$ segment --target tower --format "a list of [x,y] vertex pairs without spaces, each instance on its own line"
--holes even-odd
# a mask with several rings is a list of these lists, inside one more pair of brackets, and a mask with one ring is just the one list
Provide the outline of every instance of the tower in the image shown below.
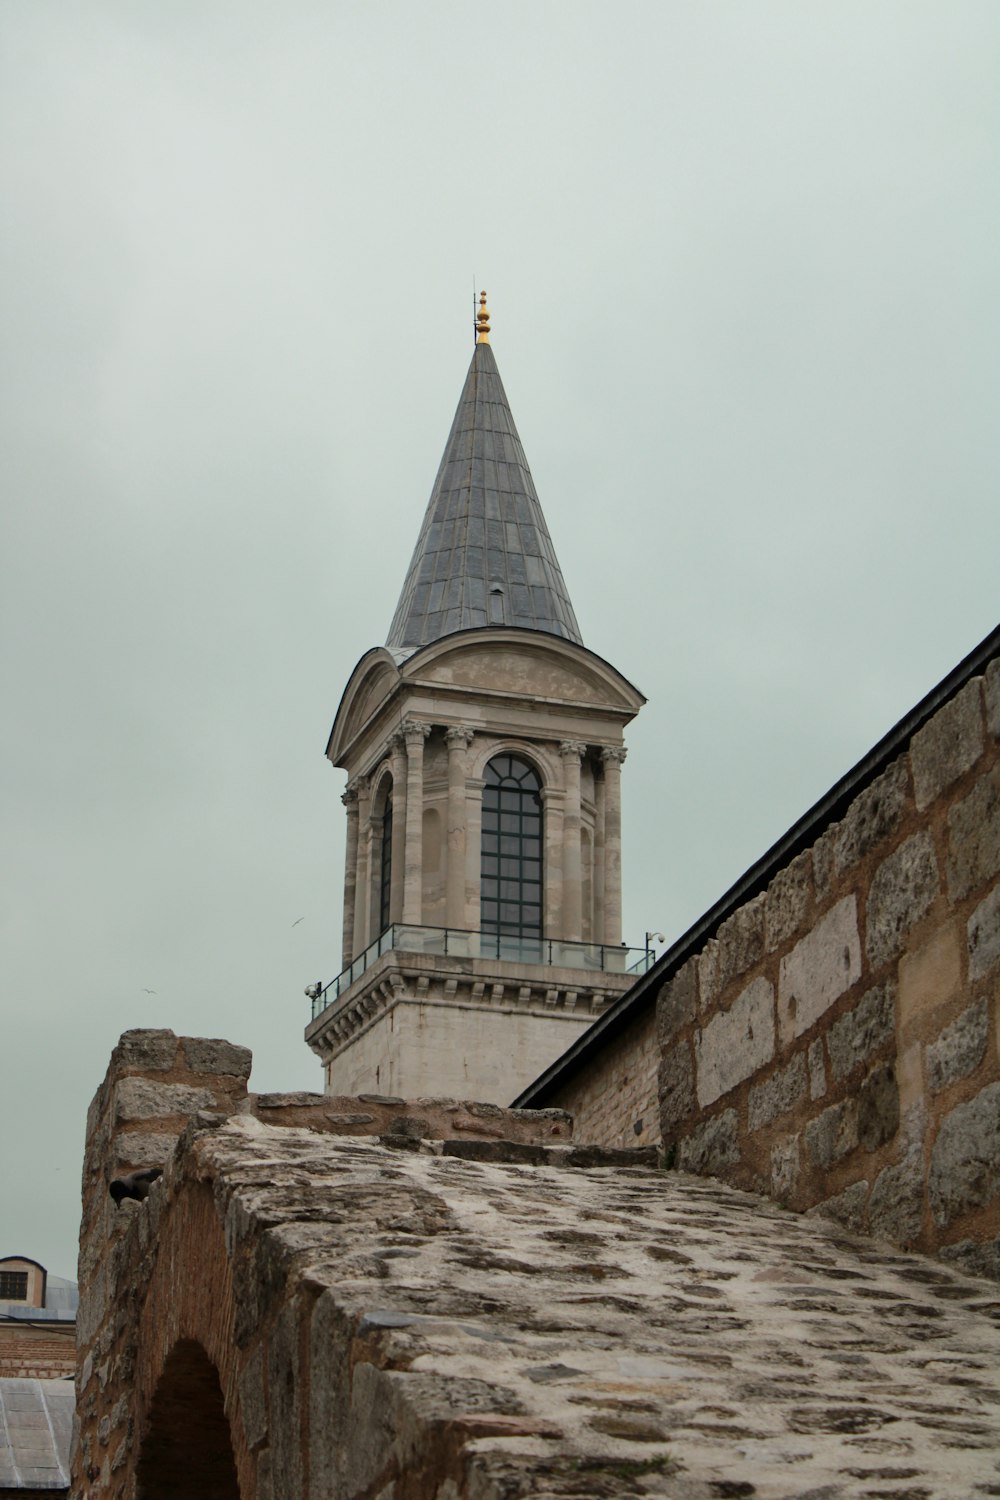
[[474,354],[386,642],[363,655],[343,693],[325,753],[348,774],[342,973],[315,997],[306,1039],[323,1061],[328,1094],[454,1095],[505,1104],[566,1049],[647,963],[646,952],[621,945],[621,773],[624,729],[646,699],[604,659],[585,648],[491,349],[485,293],[481,294]]

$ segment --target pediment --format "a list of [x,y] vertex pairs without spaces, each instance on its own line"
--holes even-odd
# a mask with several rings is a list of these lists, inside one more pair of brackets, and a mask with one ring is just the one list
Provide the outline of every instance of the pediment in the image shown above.
[[400,673],[392,656],[385,648],[379,647],[368,652],[357,665],[346,688],[337,712],[327,747],[327,756],[336,764],[342,764],[341,758],[345,748],[351,744],[375,716],[400,682]]
[[488,693],[498,693],[619,710],[631,717],[646,702],[642,694],[606,661],[572,642],[546,633],[506,629],[466,631],[443,639],[415,653],[401,668],[401,680]]

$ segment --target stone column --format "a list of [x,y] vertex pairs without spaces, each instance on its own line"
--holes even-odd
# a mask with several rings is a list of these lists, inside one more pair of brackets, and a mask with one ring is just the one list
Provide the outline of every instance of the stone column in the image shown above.
[[563,869],[564,862],[563,821],[564,794],[561,789],[543,787],[541,794],[543,809],[544,852],[543,874],[544,886],[544,915],[543,932],[545,937],[557,940],[563,938],[563,892],[564,888]]
[[369,822],[371,799],[370,785],[367,778],[358,778],[356,783],[358,802],[358,829],[355,894],[354,949],[353,957],[357,957],[365,948],[369,940]]
[[621,764],[627,756],[624,746],[602,748],[601,756],[604,767],[605,793],[604,929],[604,944],[616,946],[621,943],[621,817],[620,776]]
[[566,740],[559,746],[564,765],[563,872],[563,913],[561,937],[566,941],[582,941],[582,867],[581,844],[581,758],[587,752],[584,742]]
[[406,835],[406,795],[407,763],[404,733],[397,731],[389,741],[393,804],[390,900],[390,922],[395,923],[402,921]]
[[467,815],[466,776],[467,749],[473,738],[473,730],[460,726],[452,726],[445,732],[448,751],[447,843],[446,886],[446,927],[465,928]]
[[422,921],[423,854],[422,847],[423,803],[423,762],[424,742],[430,732],[430,725],[407,718],[402,724],[407,756],[405,840],[402,922],[409,925],[420,925]]
[[594,903],[592,927],[593,940],[598,943],[604,943],[605,917],[605,795],[606,787],[604,777],[595,775],[595,816],[593,858],[593,899]]
[[354,956],[354,934],[357,870],[358,836],[358,800],[356,783],[349,782],[341,798],[347,812],[347,830],[345,866],[342,955],[342,967],[347,968]]

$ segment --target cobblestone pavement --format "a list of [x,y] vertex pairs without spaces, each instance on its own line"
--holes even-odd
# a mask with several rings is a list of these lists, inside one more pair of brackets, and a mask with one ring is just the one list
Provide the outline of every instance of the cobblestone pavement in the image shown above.
[[[472,1159],[512,1148],[462,1142],[391,1151],[369,1139],[339,1139],[233,1123],[196,1141],[195,1152],[245,1216],[259,1222],[297,1284],[327,1291],[355,1329],[355,1348],[381,1369],[437,1376],[485,1414],[469,1431],[481,1488],[441,1489],[438,1496],[665,1496],[688,1500],[751,1496],[764,1500],[971,1500],[1000,1494],[1000,1289],[937,1262],[853,1236],[829,1221],[796,1215],[713,1181],[649,1168],[590,1167],[574,1148],[522,1148],[536,1163]],[[373,1221],[368,1208],[375,1188],[383,1205]],[[384,1206],[397,1198],[399,1213],[386,1219]]]

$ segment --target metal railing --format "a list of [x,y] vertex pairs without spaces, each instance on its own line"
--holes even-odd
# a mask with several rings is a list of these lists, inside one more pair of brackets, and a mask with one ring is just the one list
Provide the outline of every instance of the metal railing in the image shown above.
[[637,976],[646,973],[656,959],[652,949],[636,948],[539,938],[512,937],[494,933],[401,924],[391,925],[312,1000],[312,1020],[337,1000],[383,955],[391,950],[475,959],[497,960]]

